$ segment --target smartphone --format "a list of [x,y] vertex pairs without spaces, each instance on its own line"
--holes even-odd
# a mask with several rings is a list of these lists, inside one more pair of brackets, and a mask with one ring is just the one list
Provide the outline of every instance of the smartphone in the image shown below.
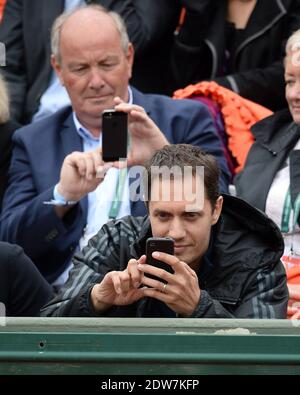
[[128,127],[128,120],[127,113],[121,112],[113,109],[103,110],[102,117],[102,157],[105,162],[116,161],[127,158]]
[[[156,251],[164,252],[174,256],[174,240],[170,238],[159,238],[153,237],[147,239],[146,244],[146,263],[165,270],[170,273],[174,273],[174,272],[171,266],[167,264],[152,257],[152,253]],[[164,280],[155,276],[145,273],[145,276],[164,282]]]

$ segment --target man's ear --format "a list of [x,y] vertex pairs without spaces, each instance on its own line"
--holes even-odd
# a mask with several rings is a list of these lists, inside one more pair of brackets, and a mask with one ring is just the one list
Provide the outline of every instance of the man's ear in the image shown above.
[[216,224],[221,214],[223,203],[223,197],[221,196],[219,196],[216,202],[214,210],[212,216],[212,225]]
[[60,64],[57,60],[55,56],[55,55],[52,54],[51,57],[51,63],[52,67],[54,70],[62,86],[64,86],[64,83],[62,73],[62,68]]
[[128,78],[130,79],[132,75],[132,71],[134,59],[134,48],[132,44],[130,43],[129,43],[126,57],[127,61],[128,69]]

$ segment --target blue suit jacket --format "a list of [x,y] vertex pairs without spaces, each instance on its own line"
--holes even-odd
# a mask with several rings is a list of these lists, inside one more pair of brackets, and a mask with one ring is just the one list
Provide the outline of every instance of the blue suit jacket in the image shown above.
[[[87,198],[82,199],[66,216],[63,220],[59,219],[54,212],[53,207],[42,203],[53,199],[53,187],[59,181],[60,171],[65,156],[75,151],[82,151],[82,141],[76,130],[73,122],[71,108],[67,107],[38,122],[19,129],[14,135],[14,147],[11,165],[9,172],[9,184],[4,199],[0,224],[1,239],[7,241],[21,245],[37,266],[41,272],[49,281],[53,281],[64,269],[75,249],[86,225],[87,211]],[[190,100],[176,100],[160,95],[144,94],[133,88],[133,102],[143,107],[166,136],[170,143],[187,143],[200,146],[218,159],[222,171],[221,190],[226,191],[229,180],[229,174],[219,139],[215,130],[213,121],[207,108],[201,103]],[[145,205],[141,201],[132,203],[131,209],[134,216],[146,214]]]

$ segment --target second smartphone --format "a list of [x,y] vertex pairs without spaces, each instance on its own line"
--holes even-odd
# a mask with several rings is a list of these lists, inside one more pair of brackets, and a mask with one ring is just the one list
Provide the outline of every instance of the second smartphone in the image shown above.
[[[165,270],[170,273],[174,273],[174,272],[171,266],[163,262],[152,257],[152,253],[156,251],[160,252],[164,252],[171,255],[174,255],[174,240],[170,238],[159,238],[153,237],[147,239],[146,244],[146,263]],[[160,281],[165,282],[164,280],[148,274],[144,274],[149,277]]]
[[115,109],[109,109],[102,112],[102,157],[105,162],[109,162],[118,161],[127,158],[128,132],[128,118],[126,113],[113,110]]

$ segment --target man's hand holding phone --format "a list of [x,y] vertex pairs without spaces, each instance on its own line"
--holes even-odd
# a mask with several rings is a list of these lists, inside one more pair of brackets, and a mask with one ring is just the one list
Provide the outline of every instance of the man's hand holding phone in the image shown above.
[[[130,259],[126,269],[122,271],[115,271],[107,273],[101,282],[93,287],[91,294],[91,303],[96,311],[101,312],[106,310],[113,306],[120,306],[129,305],[137,301],[146,296],[157,299],[167,304],[170,309],[184,317],[189,317],[198,305],[200,297],[200,290],[196,273],[184,262],[180,261],[177,257],[168,253],[155,251],[151,253],[150,265],[145,255],[142,255],[138,260],[134,259]],[[158,267],[151,265],[157,261],[160,262]]]
[[[142,288],[144,295],[150,297],[157,299],[167,304],[170,309],[184,317],[189,317],[195,310],[199,302],[201,293],[198,281],[198,277],[194,270],[190,268],[188,264],[180,260],[175,256],[169,253],[156,250],[151,252],[151,259],[148,252],[146,263],[138,265],[138,269],[144,273],[142,282],[146,287]],[[171,239],[157,239],[158,244],[160,244],[162,249],[170,248],[169,244]],[[147,243],[153,243],[154,238],[151,240]]]
[[[130,145],[127,157],[127,166],[142,165],[151,158],[155,151],[162,148],[164,146],[169,144],[168,140],[142,107],[134,104],[125,103],[118,97],[114,99],[115,103],[115,110],[129,114],[128,115],[128,129],[130,137]],[[118,167],[122,167],[122,164],[116,162],[114,165]]]
[[[60,179],[57,188],[58,193],[67,201],[74,201],[78,202],[90,192],[94,191],[103,180],[107,171],[113,166],[113,163],[104,163],[101,156],[101,148],[95,149],[97,150],[86,152],[74,152],[66,156],[63,163],[60,174]],[[55,210],[58,216],[62,217],[70,210],[72,206],[62,206],[64,207],[55,206]]]
[[140,287],[143,275],[137,268],[139,262],[145,262],[145,256],[143,256],[138,260],[134,259],[130,259],[126,269],[122,271],[112,271],[107,273],[99,284],[93,286],[90,296],[91,302],[95,311],[102,312],[113,306],[122,306],[129,305],[144,297],[142,290]]

